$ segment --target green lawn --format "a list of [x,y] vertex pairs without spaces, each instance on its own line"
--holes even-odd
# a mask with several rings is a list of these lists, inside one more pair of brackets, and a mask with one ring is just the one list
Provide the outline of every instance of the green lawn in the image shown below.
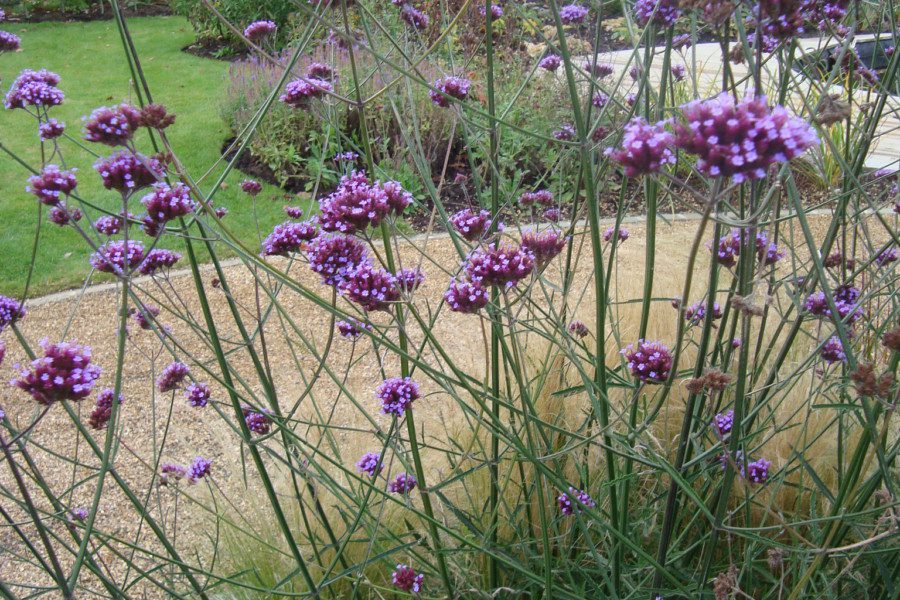
[[[175,125],[166,130],[178,156],[193,177],[198,178],[218,160],[220,148],[228,133],[220,117],[218,101],[225,88],[228,63],[192,56],[179,50],[193,40],[192,30],[185,19],[174,17],[130,18],[129,25],[155,101],[163,103],[178,116]],[[64,104],[51,110],[51,115],[67,124],[67,133],[80,140],[81,118],[96,107],[134,99],[127,64],[116,26],[112,21],[84,23],[3,24],[22,38],[22,52],[0,54],[0,76],[3,95],[20,70],[46,68],[61,75],[60,89],[67,95]],[[0,258],[0,294],[21,294],[30,260],[36,227],[37,199],[24,191],[29,173],[7,155],[0,152]],[[89,249],[72,228],[61,228],[44,220],[30,296],[78,286],[89,272]],[[22,110],[0,110],[0,141],[36,169],[41,164],[36,121]],[[103,207],[115,208],[121,202],[117,194],[105,190],[91,166],[96,159],[69,139],[61,142],[68,167],[78,167],[79,195]],[[256,231],[251,202],[238,190],[242,174],[234,171],[227,179],[227,186],[216,195],[216,204],[226,206],[230,212],[225,222],[246,242],[256,244]],[[267,185],[259,198],[260,221],[264,232],[283,219],[281,190]],[[89,143],[91,151],[109,155],[110,148]],[[168,236],[162,246],[178,249],[181,242]],[[131,213],[142,213],[138,198],[132,200]],[[208,190],[215,177],[209,176],[201,189]],[[92,221],[99,215],[87,214]]]

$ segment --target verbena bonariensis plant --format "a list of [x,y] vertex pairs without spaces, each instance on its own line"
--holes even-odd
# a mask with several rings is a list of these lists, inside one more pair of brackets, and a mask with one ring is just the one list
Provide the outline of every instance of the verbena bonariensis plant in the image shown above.
[[[72,300],[62,331],[51,330],[50,308],[0,297],[0,359],[13,384],[2,395],[4,566],[0,582],[5,596],[295,597],[796,598],[893,597],[897,592],[896,372],[900,355],[896,268],[897,176],[864,172],[896,85],[897,55],[862,89],[857,61],[836,61],[826,83],[803,80],[789,67],[798,57],[797,33],[810,27],[850,54],[853,34],[867,24],[843,3],[637,2],[625,16],[640,38],[631,54],[578,56],[570,47],[577,35],[598,35],[605,17],[599,6],[456,3],[436,20],[411,3],[298,2],[302,20],[287,55],[275,58],[256,42],[272,34],[275,24],[222,23],[252,46],[257,63],[272,65],[235,144],[244,150],[277,105],[327,124],[323,145],[338,150],[339,183],[315,189],[318,213],[287,206],[287,221],[253,241],[235,237],[214,199],[235,160],[209,185],[185,170],[166,134],[180,123],[154,98],[117,2],[112,2],[135,84],[134,102],[99,108],[86,118],[81,135],[55,121],[52,108],[65,100],[65,74],[26,70],[12,83],[5,106],[34,121],[43,163],[20,162],[30,192],[55,224],[74,229],[91,251],[90,267],[115,281],[115,290]],[[425,195],[415,198],[378,160],[374,105],[389,113]],[[540,80],[571,113],[562,136],[511,121],[527,88]],[[504,137],[512,133],[555,152],[552,172],[525,172],[511,184],[498,175]],[[494,36],[504,20],[543,18],[543,54],[523,59],[500,51]],[[839,184],[811,200],[796,167],[822,143],[843,171]],[[438,170],[423,154],[421,99],[426,94],[455,130]],[[452,160],[455,171],[489,202],[455,212],[444,207]],[[838,82],[850,112],[830,122],[805,101]],[[700,33],[716,38],[723,69],[714,82],[699,70],[695,44]],[[662,201],[686,198],[700,213],[680,226],[657,226]],[[409,236],[402,215],[428,207],[446,237]],[[98,176],[120,205],[106,212],[79,194],[78,180]],[[454,27],[477,14],[483,22],[482,41],[457,48]],[[66,155],[86,149],[99,155],[94,173],[66,170]],[[602,200],[614,196],[616,220],[601,224]],[[521,82],[510,92],[496,82],[512,68]],[[248,179],[240,185],[253,203],[262,187]],[[182,241],[184,254],[157,247],[168,238]],[[670,25],[691,22],[691,35],[676,37]],[[828,128],[842,120],[846,139],[830,137]],[[633,209],[647,214],[625,228],[622,219]],[[336,56],[350,71],[334,77]],[[88,323],[108,324],[88,339]]]

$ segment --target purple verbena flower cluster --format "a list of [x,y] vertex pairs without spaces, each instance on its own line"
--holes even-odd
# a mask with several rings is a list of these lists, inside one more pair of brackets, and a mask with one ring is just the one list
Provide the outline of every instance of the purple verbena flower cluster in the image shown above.
[[492,223],[491,218],[491,213],[486,210],[479,210],[477,213],[468,207],[454,214],[450,218],[451,223],[456,231],[466,240],[472,242],[482,239],[490,229]]
[[302,250],[308,242],[314,239],[318,234],[316,222],[312,220],[300,222],[287,221],[275,226],[272,233],[262,241],[262,255],[267,256],[285,256]]
[[575,4],[569,4],[560,8],[559,13],[560,19],[563,24],[570,25],[582,23],[586,18],[589,12],[588,8]]
[[264,435],[269,433],[271,426],[271,411],[267,409],[256,410],[247,405],[242,405],[242,412],[246,426],[252,432],[260,435]]
[[120,232],[124,224],[124,219],[121,217],[111,215],[107,215],[97,219],[93,224],[93,228],[99,233],[103,235],[112,236]]
[[339,321],[337,322],[336,326],[340,335],[347,339],[355,340],[363,335],[363,330],[372,331],[371,325],[360,321],[349,316],[348,319]]
[[416,488],[417,484],[417,480],[412,474],[406,473],[399,473],[394,479],[389,482],[388,488],[391,493],[403,494],[406,495]]
[[570,141],[576,138],[577,133],[574,127],[570,124],[566,123],[561,126],[560,129],[554,131],[552,136],[556,139],[560,141]]
[[0,53],[5,52],[13,52],[19,50],[21,46],[21,39],[17,36],[9,32],[0,30]]
[[489,300],[488,291],[478,282],[452,280],[443,297],[452,311],[471,314],[475,313],[486,306]]
[[649,342],[642,339],[637,342],[636,348],[632,343],[620,351],[625,357],[629,368],[633,376],[644,383],[659,383],[667,380],[672,364],[672,357],[668,348],[659,341]]
[[274,34],[277,30],[277,26],[272,20],[259,20],[251,23],[245,28],[243,33],[246,38],[253,42],[258,42]]
[[[502,18],[504,12],[501,6],[496,4],[491,4],[490,11],[491,15],[494,20]],[[480,14],[485,17],[487,16],[487,12],[484,6],[480,6],[479,9]]]
[[152,192],[143,197],[141,201],[147,211],[147,217],[156,223],[163,224],[171,220],[188,215],[197,208],[197,203],[190,197],[190,189],[182,183],[176,183],[172,186],[161,182],[154,184]]
[[210,475],[211,471],[211,461],[198,456],[191,463],[187,470],[187,476],[189,483],[193,484]]
[[576,489],[570,486],[567,493],[560,493],[557,499],[558,506],[563,515],[570,516],[577,512],[581,512],[582,507],[595,508],[596,503],[587,492]]
[[558,69],[562,62],[560,56],[553,54],[549,54],[541,59],[538,64],[539,68],[552,72],[554,72]]
[[585,61],[582,66],[590,74],[599,79],[605,78],[613,74],[614,70],[613,64],[605,63],[595,63],[592,61]]
[[25,68],[14,81],[5,98],[4,104],[7,109],[24,108],[28,106],[36,106],[49,107],[61,104],[65,98],[63,92],[56,87],[60,81],[60,77],[55,73],[45,70],[35,71]]
[[373,478],[377,476],[381,471],[383,467],[379,454],[375,452],[366,452],[359,460],[356,465],[359,472],[364,473]]
[[589,336],[589,330],[587,326],[581,321],[575,320],[570,323],[568,327],[568,331],[574,336],[579,338],[583,338]]
[[144,330],[152,330],[153,320],[160,315],[160,310],[157,306],[144,304],[142,304],[138,307],[130,310],[130,314],[140,328]]
[[531,192],[524,192],[519,198],[519,202],[523,207],[527,207],[535,205],[550,206],[554,204],[555,200],[554,195],[549,190],[544,189]]
[[140,265],[139,270],[142,275],[153,275],[159,271],[164,269],[168,269],[175,265],[182,257],[181,254],[167,249],[153,248],[147,255]]
[[366,311],[388,310],[392,303],[400,300],[400,292],[397,278],[387,271],[365,260],[346,272],[338,288],[341,294],[349,300],[358,304]]
[[159,392],[163,393],[176,390],[180,387],[182,383],[189,373],[189,368],[181,362],[175,361],[166,366],[156,380],[156,386]]
[[404,564],[398,564],[395,570],[392,574],[392,582],[395,587],[405,592],[410,592],[417,595],[420,591],[424,578],[424,574],[418,573],[411,567]]
[[74,170],[60,170],[56,164],[48,164],[43,169],[40,174],[29,177],[26,191],[37,197],[41,203],[52,206],[57,204],[75,190],[77,186],[77,180]]
[[369,226],[376,227],[393,211],[400,214],[412,200],[397,182],[390,182],[383,185],[379,182],[370,183],[362,171],[354,171],[349,175],[343,176],[336,190],[331,194],[320,201],[321,214],[319,220],[324,231],[351,234],[363,231]]
[[766,482],[769,476],[769,469],[772,463],[764,458],[760,458],[747,464],[745,477],[750,481],[754,483],[761,484]]
[[191,406],[197,408],[205,407],[208,403],[211,397],[211,391],[209,387],[206,383],[199,382],[195,382],[188,385],[185,390],[185,396]]
[[53,118],[51,118],[39,125],[39,136],[42,141],[47,141],[56,139],[62,136],[65,130],[65,123]]
[[39,403],[45,405],[64,400],[78,401],[90,395],[95,381],[100,377],[101,367],[91,363],[91,348],[72,342],[62,342],[51,344],[46,339],[41,341],[43,356],[32,361],[30,369],[19,368],[19,379],[13,381],[14,385],[31,395]]
[[400,13],[400,18],[408,25],[414,29],[420,30],[425,29],[429,26],[430,20],[427,14],[417,9],[410,4],[403,4]]
[[[97,395],[95,406],[89,417],[89,424],[93,429],[98,430],[105,428],[111,418],[111,414],[115,395],[114,389],[106,388]],[[118,404],[124,403],[124,396],[120,393],[118,397]]]
[[845,362],[847,359],[846,354],[840,339],[838,336],[832,336],[825,342],[821,348],[820,353],[821,358],[828,364],[833,364],[837,362]]
[[641,118],[637,116],[626,125],[622,141],[622,148],[617,150],[607,149],[607,154],[624,167],[626,175],[630,177],[652,173],[658,171],[666,164],[675,164],[675,157],[670,148],[676,137],[665,129],[666,122],[661,122],[651,125]]
[[297,220],[301,219],[303,215],[303,209],[298,206],[284,206],[283,208],[285,213],[288,217],[292,219]]
[[[630,236],[630,232],[625,228],[619,227],[617,237],[619,242],[623,242],[627,240]],[[603,239],[608,242],[616,235],[616,226],[612,226],[605,230],[603,235]]]
[[250,179],[244,179],[240,185],[243,192],[253,197],[259,194],[262,190],[261,184],[254,180]]
[[319,236],[312,241],[307,252],[310,268],[321,276],[323,283],[327,285],[338,286],[343,280],[347,272],[366,260],[366,250],[362,242],[353,237],[332,235],[330,236]]
[[160,180],[165,174],[165,166],[155,158],[124,151],[118,151],[108,157],[100,159],[94,163],[94,169],[100,174],[105,188],[125,193],[148,186]]
[[82,212],[78,207],[69,208],[65,202],[60,202],[48,211],[48,217],[50,221],[59,226],[64,226],[72,222],[76,222],[81,220],[83,216]]
[[144,259],[144,246],[140,241],[132,240],[127,240],[127,245],[124,240],[112,240],[99,247],[90,257],[90,264],[96,269],[101,272],[117,274],[124,274],[128,270],[141,264]]
[[734,416],[734,411],[729,409],[726,413],[717,413],[713,419],[713,424],[719,437],[721,438],[732,431]]
[[[696,325],[704,321],[707,313],[707,306],[706,301],[699,301],[685,308],[684,315],[685,320],[692,324]],[[723,314],[722,309],[718,302],[714,302],[712,313],[713,319],[720,319]]]
[[0,294],[0,333],[8,326],[25,317],[26,313],[25,307],[18,301],[12,298]]
[[450,98],[462,101],[466,100],[470,91],[471,83],[468,79],[462,77],[452,76],[446,76],[436,80],[433,84],[434,89],[429,92],[432,102],[439,107],[446,108],[450,106]]
[[465,271],[470,281],[477,282],[485,286],[500,286],[511,287],[531,274],[535,266],[535,258],[532,252],[522,247],[492,243],[484,248],[480,248],[470,253],[465,264]]
[[378,387],[375,393],[376,397],[382,402],[382,414],[392,414],[398,417],[402,417],[407,410],[411,409],[412,403],[420,397],[420,392],[419,385],[409,377],[395,377],[384,380]]
[[568,242],[570,238],[555,230],[547,230],[543,232],[527,232],[522,235],[521,247],[531,253],[534,257],[535,262],[539,267],[547,264],[563,250]]
[[636,0],[634,6],[635,19],[641,26],[645,26],[650,22],[663,27],[670,27],[674,25],[681,13],[678,4],[678,0]]
[[318,79],[300,79],[289,82],[286,86],[284,92],[278,99],[292,108],[300,109],[307,108],[311,100],[317,98],[321,98],[327,94],[333,92],[333,87],[329,82]]
[[93,110],[90,116],[86,119],[83,131],[85,140],[110,146],[121,146],[126,144],[131,140],[139,126],[141,115],[141,110],[124,103],[117,106],[109,107],[99,107]]
[[711,177],[731,177],[737,183],[750,179],[765,178],[766,169],[773,164],[790,161],[810,147],[819,143],[815,130],[803,120],[791,114],[780,105],[771,109],[767,106],[765,97],[749,98],[736,104],[731,95],[723,93],[713,99],[692,102],[682,107],[685,123],[675,123],[676,146],[698,156],[697,169]]

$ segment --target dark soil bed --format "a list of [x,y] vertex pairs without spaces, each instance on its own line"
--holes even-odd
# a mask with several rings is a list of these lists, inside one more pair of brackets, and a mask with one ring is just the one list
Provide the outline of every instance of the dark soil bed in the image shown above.
[[[35,10],[26,14],[9,14],[7,18],[10,23],[68,22],[84,22],[110,20],[114,18],[114,12],[110,6],[96,5],[82,11],[51,11]],[[171,16],[173,13],[168,4],[146,4],[122,9],[123,15],[127,17]]]

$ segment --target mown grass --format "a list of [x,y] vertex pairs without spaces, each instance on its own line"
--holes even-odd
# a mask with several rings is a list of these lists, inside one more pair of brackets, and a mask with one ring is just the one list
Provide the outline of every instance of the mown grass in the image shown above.
[[[178,17],[129,18],[128,22],[154,97],[178,115],[177,123],[167,131],[175,151],[192,177],[199,178],[219,159],[221,144],[229,135],[220,115],[218,102],[225,88],[226,62],[200,58],[180,51],[194,39],[188,21]],[[67,124],[67,134],[79,141],[82,117],[98,106],[136,100],[120,38],[113,21],[83,23],[5,24],[22,39],[22,52],[0,54],[0,76],[3,94],[22,68],[48,69],[62,76],[60,87],[67,95],[64,104],[51,110],[51,115]],[[22,294],[33,246],[38,212],[36,199],[25,191],[29,172],[4,152],[0,158],[0,221],[3,233],[0,237],[0,293],[10,295]],[[71,227],[59,228],[45,219],[41,230],[30,296],[80,286],[89,272],[89,250]],[[0,142],[34,168],[40,168],[41,156],[35,119],[21,111],[1,110],[0,115]],[[242,174],[233,171],[214,200],[230,210],[226,222],[240,240],[255,245],[257,233],[252,204],[238,189]],[[62,140],[68,168],[78,168],[78,192],[84,199],[113,210],[121,203],[117,194],[105,190],[91,166],[96,158],[81,150],[74,151],[74,140]],[[261,231],[265,231],[284,218],[282,192],[273,186],[265,186],[258,205]],[[224,165],[219,165],[216,171],[202,180],[201,189],[208,190]],[[162,246],[179,249],[180,241],[166,235]],[[138,196],[129,209],[137,215],[142,211]],[[107,147],[91,145],[89,150],[108,155]],[[96,219],[98,215],[90,212],[86,218]]]

